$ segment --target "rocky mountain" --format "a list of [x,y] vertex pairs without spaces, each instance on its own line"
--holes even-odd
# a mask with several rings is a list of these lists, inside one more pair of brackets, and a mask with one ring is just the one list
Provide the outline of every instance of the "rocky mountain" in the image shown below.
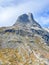
[[40,24],[35,21],[33,16],[32,13],[27,13],[29,14],[24,14],[20,15],[13,26],[7,27],[1,27],[0,30],[0,65],[49,65],[49,32],[45,29],[40,26]]

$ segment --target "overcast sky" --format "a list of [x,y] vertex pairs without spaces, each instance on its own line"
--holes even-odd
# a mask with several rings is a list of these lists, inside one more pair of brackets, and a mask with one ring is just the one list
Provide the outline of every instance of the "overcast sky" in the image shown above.
[[8,26],[13,25],[16,21],[17,17],[22,14],[30,12],[33,13],[34,17],[34,18],[37,22],[41,24],[41,26],[45,27],[49,27],[49,0],[0,0],[0,27],[4,26]]

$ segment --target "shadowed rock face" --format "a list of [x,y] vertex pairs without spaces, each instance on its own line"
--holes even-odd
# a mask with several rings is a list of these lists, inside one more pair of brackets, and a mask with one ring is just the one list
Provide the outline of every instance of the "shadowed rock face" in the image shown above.
[[24,15],[19,16],[17,20],[18,22],[23,23],[28,23],[29,22],[28,15],[26,14],[22,14]]

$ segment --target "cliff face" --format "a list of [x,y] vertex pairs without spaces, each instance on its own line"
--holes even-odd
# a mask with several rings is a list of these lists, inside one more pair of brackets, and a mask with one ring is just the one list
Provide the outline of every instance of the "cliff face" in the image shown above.
[[37,23],[34,19],[32,13],[28,13],[30,14],[23,14],[20,16],[18,18],[16,22],[13,26],[9,27],[4,27],[0,28],[0,65],[49,65],[49,32],[44,29],[40,26],[41,25]]

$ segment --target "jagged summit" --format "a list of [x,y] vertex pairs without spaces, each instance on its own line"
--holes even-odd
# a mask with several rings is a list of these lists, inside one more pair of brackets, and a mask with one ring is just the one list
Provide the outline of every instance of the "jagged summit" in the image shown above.
[[31,26],[36,27],[40,27],[41,29],[41,26],[35,21],[32,13],[27,13],[29,14],[23,14],[19,16],[15,24],[14,25],[14,26],[18,24],[24,24],[25,25],[29,24]]
[[31,13],[26,14],[28,15],[31,20],[34,20],[33,14]]

